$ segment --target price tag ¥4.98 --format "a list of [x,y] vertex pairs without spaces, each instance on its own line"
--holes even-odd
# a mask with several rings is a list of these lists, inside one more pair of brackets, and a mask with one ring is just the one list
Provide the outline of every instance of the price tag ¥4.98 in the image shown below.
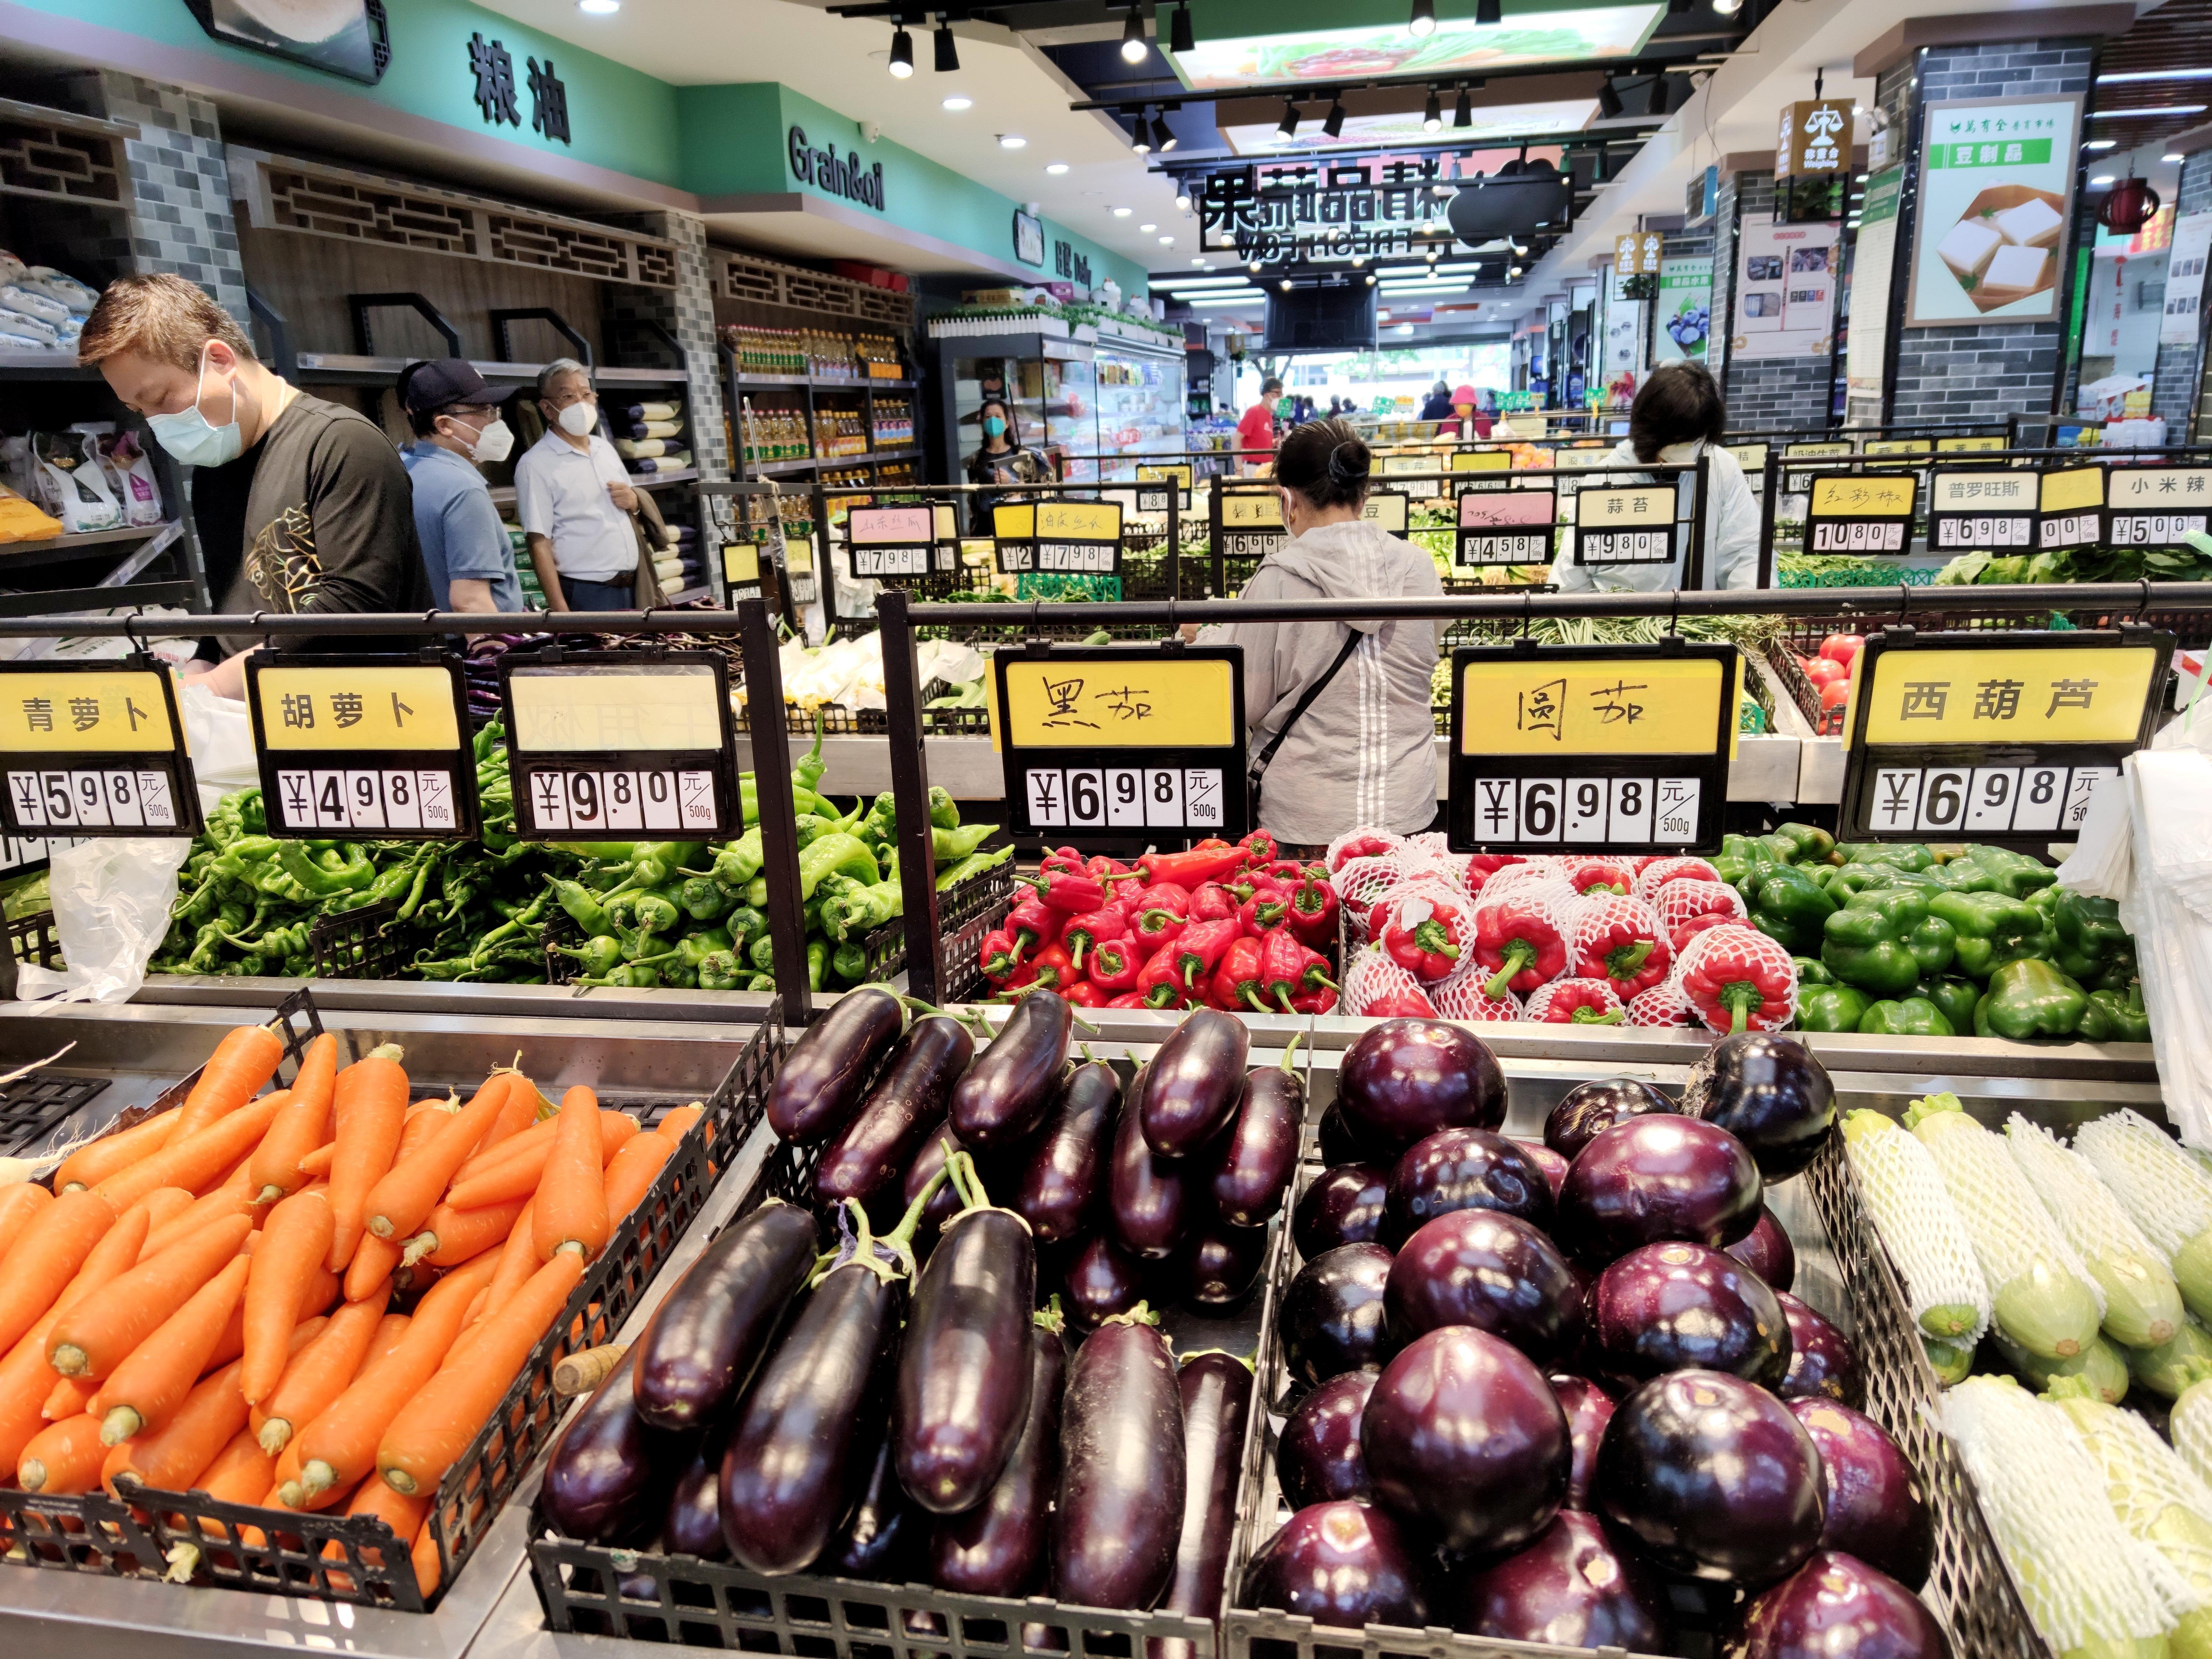
[[14,836],[191,836],[203,825],[193,771],[187,755],[168,673],[161,668],[116,662],[0,665],[0,831]]
[[247,659],[246,686],[270,834],[293,837],[352,833],[386,839],[465,839],[477,827],[474,754],[468,736],[465,686],[460,663],[452,657],[429,664],[356,656],[307,658],[264,650]]
[[740,834],[743,827],[733,762],[726,664],[717,653],[673,653],[651,659],[630,652],[502,659],[501,675],[518,832],[525,839],[596,841],[623,832],[651,831],[701,840]]

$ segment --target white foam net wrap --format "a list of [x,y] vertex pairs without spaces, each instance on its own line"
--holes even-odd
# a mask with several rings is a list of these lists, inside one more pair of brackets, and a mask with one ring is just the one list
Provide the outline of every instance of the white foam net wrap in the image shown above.
[[1929,1152],[1966,1231],[1993,1301],[2014,1280],[2038,1269],[2063,1271],[2089,1286],[2101,1318],[2106,1297],[2008,1152],[2002,1139],[1960,1111],[1936,1113],[1913,1131]]
[[1658,889],[1671,880],[1685,878],[1719,882],[1719,872],[1709,860],[1699,857],[1670,856],[1647,860],[1638,872],[1632,896],[1650,902]]
[[[1747,927],[1723,924],[1691,935],[1678,955],[1670,979],[1678,985],[1709,958],[1725,953],[1740,959],[1747,958],[1771,976],[1779,975],[1788,984],[1779,1012],[1767,1013],[1753,1008],[1747,1015],[1747,1030],[1768,1030],[1783,1029],[1794,1020],[1796,989],[1796,966],[1787,950],[1770,936]],[[1685,991],[1684,999],[1693,1017],[1714,1030],[1726,1032],[1733,1027],[1731,1012],[1706,1012]]]
[[2160,1128],[2130,1108],[2091,1120],[2076,1131],[2074,1144],[2151,1242],[2169,1259],[2212,1224],[2212,1175]]
[[1342,984],[1341,1004],[1344,1012],[1352,1015],[1364,1015],[1373,1003],[1384,998],[1409,994],[1419,997],[1434,1011],[1435,1006],[1425,988],[1407,972],[1389,959],[1377,946],[1367,945],[1357,950],[1346,967]]
[[1383,842],[1394,850],[1404,847],[1404,838],[1388,832],[1365,829],[1355,829],[1336,837],[1326,848],[1323,861],[1333,872],[1337,869],[1340,856],[1345,848],[1358,842]]
[[1626,1022],[1629,1026],[1652,1028],[1676,1027],[1693,1022],[1694,1014],[1674,975],[1640,993],[1626,1005]]
[[[1600,1014],[1626,1008],[1607,979],[1583,977],[1557,980],[1539,988],[1526,999],[1523,1017],[1533,1021],[1548,1019],[1552,1002],[1571,988],[1586,998],[1595,997]],[[1577,1001],[1577,1006],[1590,1006],[1587,1001]]]
[[2166,1590],[2177,1605],[2191,1611],[2212,1601],[2212,1545],[2207,1542],[2207,1528],[2212,1528],[2212,1492],[2139,1415],[2100,1400],[2071,1399],[2059,1405],[2105,1474],[2106,1495],[2116,1516],[2131,1537],[2154,1552],[2169,1570]]
[[1741,897],[1732,886],[1718,881],[1679,877],[1653,888],[1650,902],[1670,936],[1694,917],[1723,911],[1739,920],[1748,920]]
[[1361,939],[1366,937],[1368,911],[1375,902],[1406,879],[1407,872],[1400,856],[1393,854],[1352,860],[1331,878],[1351,924]]
[[2061,1144],[2056,1138],[2015,1111],[2008,1120],[2004,1131],[2007,1148],[2067,1242],[2085,1261],[2095,1255],[2131,1253],[2163,1261],[2164,1255],[2155,1249],[2085,1158]]
[[1427,989],[1439,1014],[1447,1018],[1468,1023],[1507,1023],[1525,1018],[1523,1002],[1509,991],[1499,998],[1491,998],[1484,993],[1485,978],[1478,970],[1457,974]]
[[1887,1127],[1845,1133],[1845,1154],[1856,1177],[1870,1220],[1904,1281],[1908,1305],[1921,1330],[1935,1336],[1925,1318],[1932,1309],[1973,1310],[1972,1325],[1948,1340],[1971,1346],[1986,1334],[1990,1316],[1990,1294],[1970,1238],[1929,1151],[1910,1133],[1890,1122]]
[[1671,963],[1674,954],[1657,915],[1650,905],[1638,899],[1616,895],[1599,895],[1577,899],[1568,915],[1569,975],[1606,980],[1606,952],[1600,945],[1618,926],[1627,925],[1654,941],[1653,950],[1638,972],[1647,971],[1656,964],[1663,969]]

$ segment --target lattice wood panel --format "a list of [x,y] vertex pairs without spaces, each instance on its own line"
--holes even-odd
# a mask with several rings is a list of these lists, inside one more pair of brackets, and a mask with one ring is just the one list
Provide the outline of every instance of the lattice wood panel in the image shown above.
[[0,190],[9,194],[52,200],[120,204],[125,199],[122,140],[118,132],[100,130],[110,124],[89,121],[80,124],[64,115],[0,99]]
[[725,264],[717,292],[733,301],[787,307],[823,316],[857,319],[906,333],[914,327],[914,296],[750,255],[719,252]]

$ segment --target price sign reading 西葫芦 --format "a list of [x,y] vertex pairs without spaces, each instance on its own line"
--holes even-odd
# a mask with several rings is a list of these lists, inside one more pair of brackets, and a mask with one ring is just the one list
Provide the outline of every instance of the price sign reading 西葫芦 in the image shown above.
[[1677,490],[1673,486],[1618,488],[1589,486],[1575,496],[1574,561],[1577,565],[1611,564],[1664,565],[1676,558]]
[[380,839],[465,839],[475,835],[479,822],[464,675],[458,658],[427,663],[361,656],[301,656],[264,650],[247,659],[245,678],[270,835],[309,838],[331,834],[369,835]]
[[2164,466],[2112,468],[2107,481],[2108,492],[2106,542],[2111,547],[2144,550],[2185,545],[2188,534],[2206,532],[2212,506],[2212,468]]
[[0,664],[0,834],[24,837],[126,836],[191,836],[202,826],[197,788],[167,670],[119,662],[60,664]]
[[525,839],[593,841],[649,831],[688,840],[737,836],[743,829],[734,764],[726,659],[715,653],[675,653],[647,660],[630,653],[511,653],[501,661],[501,682],[518,833]]
[[2025,469],[1936,471],[1931,475],[1929,501],[1929,547],[1931,551],[2027,550],[2034,545],[2040,479],[2038,473]]
[[1805,525],[1803,550],[1809,554],[1901,555],[1908,549],[1917,483],[1915,473],[1884,472],[1857,474],[1826,473],[1813,477]]
[[1458,496],[1454,564],[1463,568],[1550,563],[1557,498],[1551,489],[1495,492],[1466,490]]

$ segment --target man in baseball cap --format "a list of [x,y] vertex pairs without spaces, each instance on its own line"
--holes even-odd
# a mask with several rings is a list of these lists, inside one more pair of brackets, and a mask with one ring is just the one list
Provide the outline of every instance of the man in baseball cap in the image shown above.
[[399,377],[398,390],[416,441],[402,453],[414,488],[414,513],[426,571],[437,607],[443,611],[514,613],[523,610],[513,545],[492,500],[481,467],[506,461],[513,448],[513,434],[499,414],[493,393],[476,369],[464,359],[452,358],[411,362]]

